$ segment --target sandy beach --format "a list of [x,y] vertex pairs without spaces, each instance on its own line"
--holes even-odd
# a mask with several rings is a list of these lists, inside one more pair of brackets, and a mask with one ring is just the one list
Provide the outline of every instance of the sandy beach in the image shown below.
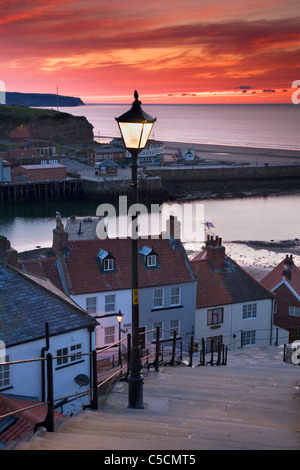
[[[285,240],[281,241],[268,242],[258,241],[235,241],[227,242],[223,241],[226,250],[226,254],[232,258],[235,261],[245,270],[257,280],[260,281],[276,266],[285,258],[286,254],[292,254],[295,264],[300,268],[300,240]],[[193,250],[191,246],[186,246],[187,254],[190,259],[194,257],[200,250]]]
[[203,157],[207,160],[218,161],[222,160],[226,162],[230,161],[254,164],[262,164],[266,163],[271,164],[291,164],[300,163],[300,150],[276,149],[269,148],[243,147],[223,145],[203,144],[180,142],[164,142],[164,149],[166,154],[173,155],[181,148],[194,148],[198,157]]
[[[300,267],[300,240],[280,240],[267,242],[259,241],[224,241],[223,244],[226,248],[226,254],[233,259],[256,279],[260,281],[264,277],[277,265],[284,259],[286,254],[292,254],[296,265]],[[188,143],[182,142],[165,142],[164,146],[166,154],[173,155],[181,148],[190,148],[195,149],[196,153],[199,157],[203,157],[207,160],[228,162],[231,161],[244,163],[248,162],[252,165],[263,164],[267,163],[271,165],[300,164],[300,150],[275,149],[269,148],[241,147],[221,145]],[[194,253],[188,249],[189,257],[193,257]]]

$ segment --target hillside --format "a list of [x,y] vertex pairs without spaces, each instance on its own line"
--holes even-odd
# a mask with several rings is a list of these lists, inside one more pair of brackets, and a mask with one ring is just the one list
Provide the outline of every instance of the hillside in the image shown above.
[[6,105],[17,105],[39,107],[53,106],[53,107],[57,108],[57,106],[61,107],[65,107],[76,106],[84,105],[83,101],[79,98],[53,94],[24,93],[12,92],[6,92]]
[[10,131],[22,125],[28,130],[32,139],[52,140],[54,142],[62,142],[69,143],[82,142],[89,143],[93,141],[93,127],[84,116],[74,116],[68,113],[58,112],[54,110],[33,108],[22,106],[14,106],[2,105],[0,108],[0,139],[9,139]]

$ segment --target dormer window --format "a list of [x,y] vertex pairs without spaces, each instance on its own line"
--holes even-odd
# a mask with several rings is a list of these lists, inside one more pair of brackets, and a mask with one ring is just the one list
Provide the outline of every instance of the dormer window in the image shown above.
[[147,267],[155,267],[157,264],[157,256],[152,254],[153,255],[148,255],[146,259],[147,259]]
[[104,259],[103,265],[104,271],[110,271],[114,270],[114,259],[112,258],[106,258],[108,259]]
[[147,246],[144,246],[140,251],[140,255],[145,267],[148,269],[152,269],[159,268],[158,260],[158,256],[156,252],[151,248]]
[[96,257],[96,260],[101,273],[109,273],[116,272],[116,265],[114,256],[110,253],[103,249],[101,249]]

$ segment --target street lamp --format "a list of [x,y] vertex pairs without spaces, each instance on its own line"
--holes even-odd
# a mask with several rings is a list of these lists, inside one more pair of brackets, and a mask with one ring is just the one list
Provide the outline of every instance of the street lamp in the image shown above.
[[[132,340],[129,369],[128,384],[128,408],[144,408],[143,401],[143,378],[141,374],[142,367],[139,346],[139,301],[138,278],[138,237],[134,227],[137,227],[137,220],[138,216],[137,213],[132,215],[132,297]],[[138,94],[135,90],[134,95],[135,100],[132,104],[131,109],[116,119],[122,136],[125,147],[130,153],[132,158],[131,165],[131,204],[134,205],[138,203],[137,170],[138,168],[138,154],[145,147],[153,126],[156,119],[143,111],[141,107],[141,103],[138,99]]]
[[118,364],[122,366],[121,346],[121,323],[123,319],[124,314],[119,310],[118,314],[116,316],[119,326],[119,339],[118,356]]

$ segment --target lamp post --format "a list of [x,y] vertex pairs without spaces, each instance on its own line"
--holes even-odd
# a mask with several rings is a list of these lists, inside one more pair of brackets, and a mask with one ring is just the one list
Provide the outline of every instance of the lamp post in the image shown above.
[[[132,340],[129,369],[128,384],[128,407],[141,409],[144,408],[143,401],[143,378],[141,374],[142,367],[139,346],[139,303],[138,270],[138,242],[137,225],[138,213],[132,215],[132,231],[131,235],[132,241]],[[145,147],[154,123],[157,120],[144,112],[141,107],[141,103],[138,99],[138,94],[135,90],[134,95],[135,100],[132,104],[131,109],[116,119],[122,136],[125,147],[130,153],[132,158],[131,165],[131,204],[134,205],[138,203],[137,170],[139,166],[137,161],[139,152]]]
[[121,324],[124,314],[119,310],[118,314],[116,315],[119,326],[119,339],[118,356],[118,364],[122,366],[121,346]]

